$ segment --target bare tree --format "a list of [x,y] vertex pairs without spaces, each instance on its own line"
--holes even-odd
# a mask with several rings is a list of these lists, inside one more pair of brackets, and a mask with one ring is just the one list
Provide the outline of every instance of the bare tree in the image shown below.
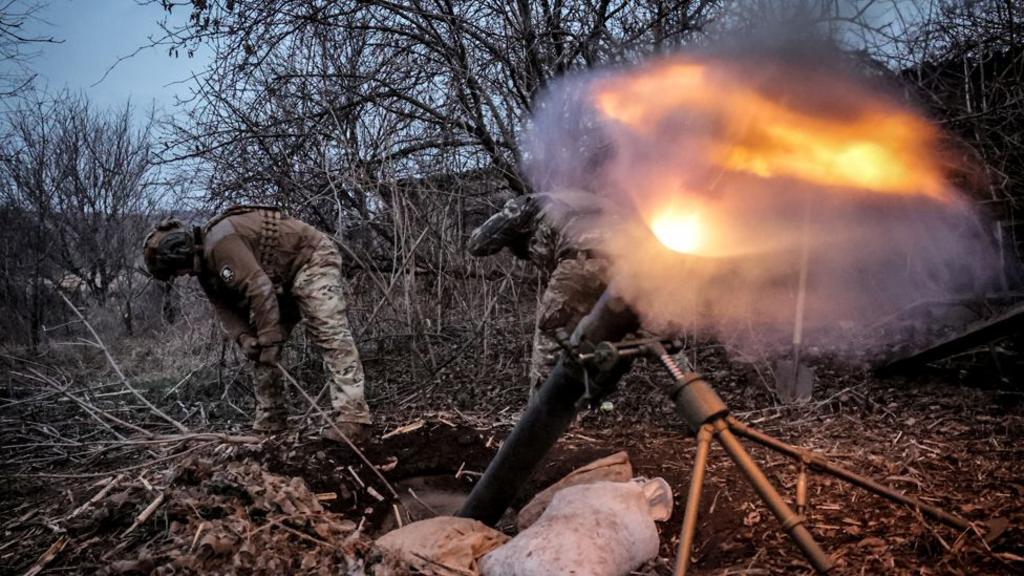
[[76,297],[84,296],[103,306],[114,291],[121,292],[125,326],[131,330],[131,295],[135,280],[131,269],[148,216],[157,201],[150,166],[149,123],[136,128],[130,106],[108,113],[96,112],[83,97],[64,94],[52,100],[36,99],[8,116],[10,134],[0,149],[0,177],[4,183],[2,204],[25,228],[28,233],[8,241],[19,243],[23,269],[11,276],[30,288],[31,339],[37,343],[47,309],[45,293],[57,291]]
[[153,211],[155,199],[150,161],[150,122],[136,128],[133,124],[133,113],[130,105],[108,113],[95,112],[85,99],[65,99],[58,129],[62,137],[58,160],[66,175],[56,191],[56,213],[60,219],[54,223],[61,232],[57,241],[59,263],[63,269],[82,279],[85,287],[97,302],[104,303],[117,280],[123,280],[140,243],[145,217]]
[[[639,2],[598,0],[571,3],[480,1],[347,2],[279,0],[271,1],[193,1],[189,24],[168,30],[170,40],[184,47],[207,42],[215,51],[212,67],[199,79],[190,122],[179,125],[168,151],[168,158],[202,156],[217,175],[212,191],[279,199],[294,205],[328,190],[328,174],[335,184],[380,177],[383,170],[401,178],[425,173],[436,162],[458,162],[465,168],[495,169],[512,191],[523,192],[527,187],[516,166],[518,133],[534,98],[553,76],[649,51],[652,44],[667,45],[700,28],[712,2],[680,1]],[[347,198],[352,209],[359,209],[360,198]],[[169,10],[173,2],[160,2]]]
[[48,307],[47,286],[55,283],[52,262],[53,243],[47,229],[55,204],[55,191],[61,184],[64,175],[57,160],[59,146],[56,141],[54,111],[40,100],[9,117],[9,135],[5,138],[0,156],[3,180],[3,203],[10,222],[19,224],[4,230],[18,230],[13,234],[5,235],[5,251],[14,256],[9,262],[6,302],[23,305],[10,310],[21,310],[21,317],[28,316],[28,335],[33,348],[39,343]]
[[30,85],[35,76],[30,67],[30,61],[35,54],[32,48],[42,44],[56,42],[51,36],[30,33],[26,31],[27,25],[36,20],[37,13],[45,4],[40,2],[21,0],[0,0],[0,61],[4,65],[0,74],[0,98],[11,97],[21,92]]

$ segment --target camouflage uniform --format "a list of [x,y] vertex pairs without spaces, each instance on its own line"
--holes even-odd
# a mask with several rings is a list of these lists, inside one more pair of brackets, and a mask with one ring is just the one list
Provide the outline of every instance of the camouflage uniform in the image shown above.
[[324,234],[322,239],[312,254],[308,263],[300,269],[293,282],[292,295],[296,298],[314,343],[322,350],[324,362],[330,373],[330,392],[332,408],[341,422],[370,423],[369,409],[364,396],[364,374],[358,351],[348,323],[341,268],[341,256],[334,242]]
[[589,312],[606,288],[607,261],[601,259],[580,257],[560,261],[551,275],[538,307],[529,371],[530,391],[531,395],[542,385],[559,358],[562,349],[555,338],[560,329],[571,335],[579,323]]
[[529,371],[530,394],[540,387],[560,356],[561,349],[555,335],[561,330],[571,334],[579,322],[590,310],[606,287],[607,263],[602,259],[593,257],[600,240],[595,234],[596,227],[585,219],[594,213],[583,212],[559,200],[559,195],[536,194],[513,198],[471,234],[467,248],[474,257],[492,255],[507,247],[518,258],[530,261],[549,277],[545,290],[538,304]]
[[[257,350],[278,350],[298,322],[305,317],[314,343],[323,350],[323,357],[330,373],[329,387],[335,418],[342,423],[370,423],[370,415],[364,396],[363,368],[347,321],[339,252],[331,239],[311,226],[269,207],[242,206],[231,209],[210,221],[202,229],[197,276],[226,330],[239,345],[248,339],[255,340]],[[277,358],[261,356],[255,365],[256,429],[277,429],[282,427],[287,413],[280,371],[276,366]]]

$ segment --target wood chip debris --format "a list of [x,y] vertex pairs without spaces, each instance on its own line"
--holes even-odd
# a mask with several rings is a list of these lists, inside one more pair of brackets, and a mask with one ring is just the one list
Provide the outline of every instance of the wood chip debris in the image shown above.
[[385,440],[400,435],[409,433],[417,430],[425,426],[426,422],[420,419],[395,429],[381,436],[381,440]]

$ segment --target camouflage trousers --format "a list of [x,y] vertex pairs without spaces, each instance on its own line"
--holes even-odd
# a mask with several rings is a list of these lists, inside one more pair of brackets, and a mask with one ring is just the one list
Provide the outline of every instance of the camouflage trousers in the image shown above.
[[560,261],[552,274],[538,306],[533,345],[529,369],[530,394],[531,398],[544,382],[560,357],[561,349],[555,336],[561,329],[570,336],[582,318],[588,314],[606,288],[607,262],[601,259],[587,259],[579,258]]
[[[310,338],[322,352],[323,360],[330,374],[328,383],[333,415],[338,422],[370,423],[370,412],[364,396],[364,371],[347,318],[341,267],[341,256],[333,241],[325,235],[307,262],[298,272],[293,281],[291,296],[298,307],[297,311],[306,322]],[[276,370],[257,364],[256,385],[257,409],[257,422],[262,414],[285,412],[282,386]],[[294,320],[288,323],[286,318],[298,315],[282,306],[282,322],[287,323],[286,330],[294,325]]]

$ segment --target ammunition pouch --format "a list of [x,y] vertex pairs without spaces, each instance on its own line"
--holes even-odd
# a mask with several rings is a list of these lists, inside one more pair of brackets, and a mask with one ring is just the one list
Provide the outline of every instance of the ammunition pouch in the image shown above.
[[275,293],[280,295],[283,291],[282,282],[277,272],[277,268],[274,264],[274,259],[278,252],[279,245],[280,223],[283,216],[281,211],[261,209],[261,228],[259,242],[259,264],[267,274],[273,284]]

